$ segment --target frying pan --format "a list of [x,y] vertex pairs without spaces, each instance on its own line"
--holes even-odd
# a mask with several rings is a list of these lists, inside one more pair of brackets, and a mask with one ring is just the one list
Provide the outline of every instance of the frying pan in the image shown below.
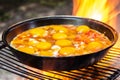
[[[102,22],[95,20],[87,18],[83,18],[72,16],[67,16],[61,15],[63,16],[58,15],[60,16],[49,16],[40,18],[36,18],[23,21],[18,23],[11,26],[7,29],[4,32],[2,36],[3,45],[8,47],[13,53],[22,63],[32,67],[37,68],[43,70],[53,70],[57,71],[66,70],[72,70],[82,68],[84,68],[94,64],[101,60],[107,53],[107,52],[116,42],[118,38],[117,32],[110,26]],[[62,24],[62,25],[66,24],[79,25],[87,25],[91,28],[96,30],[102,33],[109,38],[112,43],[112,44],[107,47],[106,48],[101,50],[97,52],[92,53],[78,56],[60,57],[55,57],[37,56],[31,55],[17,50],[10,46],[10,43],[13,38],[19,34],[29,29],[41,26],[49,25],[53,25],[54,24],[58,24],[56,25]]]

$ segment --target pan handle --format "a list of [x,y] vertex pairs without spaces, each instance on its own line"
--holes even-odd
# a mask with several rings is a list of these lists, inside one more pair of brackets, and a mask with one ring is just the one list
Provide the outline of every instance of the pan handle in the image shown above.
[[0,41],[0,49],[7,47],[6,46],[3,42],[4,41]]

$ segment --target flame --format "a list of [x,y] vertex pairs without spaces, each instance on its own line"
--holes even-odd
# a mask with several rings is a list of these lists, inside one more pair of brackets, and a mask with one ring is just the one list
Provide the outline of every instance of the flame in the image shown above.
[[111,25],[111,26],[115,26],[116,18],[119,13],[120,13],[117,9],[118,6],[120,1],[118,0],[73,0],[73,15],[87,18],[91,18],[97,20],[98,20]]
[[[116,9],[119,3],[119,0],[73,0],[73,15],[87,18],[90,18],[104,22],[113,26],[117,25],[115,24],[117,15],[120,13],[117,9]],[[33,70],[41,74],[53,77],[51,80],[56,80],[58,79],[53,79],[53,78],[57,78],[63,80],[73,80],[69,78],[72,76],[73,77],[72,75],[79,76],[80,76],[79,73],[82,73],[78,71],[80,70],[72,70],[71,72],[65,71],[60,72],[52,71],[47,71],[49,72],[41,70],[40,70],[33,68]],[[35,78],[31,76],[28,76],[34,80],[40,80],[37,78]],[[32,69],[31,67],[27,67],[29,70],[29,68]],[[111,65],[109,64],[105,65],[107,66]],[[44,79],[46,80],[47,80],[49,79]],[[84,67],[83,70],[84,72]],[[44,76],[42,77],[44,78]],[[84,77],[86,77],[85,75]],[[72,72],[74,73],[71,73]],[[68,76],[70,77],[67,77]]]

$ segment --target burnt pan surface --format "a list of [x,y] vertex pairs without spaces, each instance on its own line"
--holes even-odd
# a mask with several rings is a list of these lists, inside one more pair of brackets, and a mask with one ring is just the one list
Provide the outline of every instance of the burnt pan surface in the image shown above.
[[[5,45],[10,48],[14,55],[23,63],[30,66],[43,70],[58,70],[56,71],[65,70],[70,70],[77,69],[89,66],[94,64],[103,58],[106,54],[109,48],[110,48],[116,43],[117,39],[118,38],[117,33],[113,28],[106,24],[92,19],[85,18],[81,18],[70,16],[54,16],[52,17],[47,17],[31,19],[29,20],[23,21],[11,26],[5,31],[4,32],[2,36],[2,39]],[[16,50],[10,46],[10,43],[13,38],[19,34],[29,29],[41,26],[48,25],[52,25],[54,24],[58,24],[56,25],[63,24],[80,25],[87,25],[91,28],[96,30],[102,33],[103,33],[111,40],[112,44],[108,47],[100,51],[90,54],[78,56],[64,57],[46,57],[36,56],[24,53],[17,50]]]

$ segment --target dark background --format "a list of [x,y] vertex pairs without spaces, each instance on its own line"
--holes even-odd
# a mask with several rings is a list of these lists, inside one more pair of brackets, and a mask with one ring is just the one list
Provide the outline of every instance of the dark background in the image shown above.
[[17,22],[28,19],[36,17],[50,16],[53,15],[71,15],[72,13],[72,0],[0,0],[0,32],[1,32],[9,26]]
[[[28,19],[37,17],[41,17],[55,15],[71,15],[72,13],[72,0],[0,0],[0,41],[1,39],[2,33],[6,28],[15,23],[20,21]],[[23,80],[25,79],[21,79],[21,77],[4,70],[0,69],[0,80]]]

